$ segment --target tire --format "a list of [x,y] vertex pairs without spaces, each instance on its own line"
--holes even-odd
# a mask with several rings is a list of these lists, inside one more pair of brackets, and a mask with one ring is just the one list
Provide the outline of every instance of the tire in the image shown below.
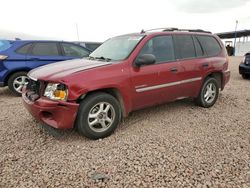
[[23,72],[17,72],[11,75],[8,80],[8,86],[9,88],[12,92],[13,93],[17,96],[21,96],[22,92],[22,88],[26,83],[27,85],[28,81],[27,72],[21,71]]
[[249,77],[249,75],[243,74],[242,75],[243,80],[244,79],[248,79]]
[[[76,121],[76,127],[79,133],[90,139],[97,139],[106,137],[112,134],[117,127],[121,120],[121,109],[120,105],[117,100],[113,96],[103,92],[97,92],[99,93],[92,94],[86,97],[80,104]],[[109,104],[109,109],[108,107]]]
[[[198,98],[195,99],[196,104],[202,107],[207,108],[208,108],[214,105],[217,100],[219,92],[219,87],[218,83],[216,79],[211,77],[207,77],[203,84],[200,92]],[[208,91],[209,87],[212,90]]]

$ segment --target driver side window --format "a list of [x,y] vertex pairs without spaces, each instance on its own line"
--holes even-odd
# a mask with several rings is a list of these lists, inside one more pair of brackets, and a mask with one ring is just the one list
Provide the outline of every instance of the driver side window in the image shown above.
[[173,42],[172,36],[168,35],[169,36],[158,36],[151,39],[145,44],[140,53],[139,56],[146,54],[150,54],[154,55],[156,59],[156,63],[160,63],[167,62],[175,60],[175,58]]

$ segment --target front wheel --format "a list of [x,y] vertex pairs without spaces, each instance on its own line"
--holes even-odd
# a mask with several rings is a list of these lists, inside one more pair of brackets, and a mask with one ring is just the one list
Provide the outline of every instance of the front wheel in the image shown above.
[[202,88],[198,97],[195,101],[197,102],[195,103],[202,107],[208,108],[214,105],[217,100],[219,92],[219,88],[217,80],[214,78],[210,77],[206,79],[202,86]]
[[8,80],[8,85],[9,89],[16,95],[21,97],[22,91],[23,86],[27,85],[29,80],[27,76],[27,72],[23,72],[24,71],[20,72],[17,72],[11,75],[9,79]]
[[76,127],[79,132],[85,136],[91,139],[97,139],[106,137],[112,134],[120,122],[121,118],[121,110],[120,106],[118,102],[113,96],[106,93],[100,92],[93,94],[86,97],[80,104],[76,122]]

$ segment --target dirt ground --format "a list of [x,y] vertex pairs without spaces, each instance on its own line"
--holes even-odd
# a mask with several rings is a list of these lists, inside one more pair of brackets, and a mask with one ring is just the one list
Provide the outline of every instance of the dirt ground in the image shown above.
[[0,187],[103,187],[197,187],[250,187],[250,80],[243,80],[238,73],[238,66],[240,58],[235,57],[230,59],[231,78],[230,82],[220,94],[217,103],[212,108],[206,109],[195,106],[190,99],[183,100],[146,109],[131,113],[113,135],[107,138],[95,141],[84,138],[73,130],[54,132],[48,131],[41,127],[23,107],[21,99],[13,96],[7,88],[0,88]]

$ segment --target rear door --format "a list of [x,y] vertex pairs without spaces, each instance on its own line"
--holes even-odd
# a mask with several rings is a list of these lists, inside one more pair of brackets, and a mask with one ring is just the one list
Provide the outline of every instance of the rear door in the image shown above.
[[137,109],[173,100],[177,97],[177,88],[178,78],[176,72],[178,70],[179,66],[177,62],[175,62],[175,57],[174,53],[173,40],[171,35],[164,36],[158,36],[148,40],[142,49],[137,57],[138,57],[144,54],[153,54],[156,58],[156,63],[152,65],[148,65],[139,67],[131,67],[131,75],[134,91],[132,99],[133,109]]
[[31,48],[26,57],[27,65],[29,67],[33,67],[33,68],[44,65],[60,61],[64,60],[64,58],[61,53],[60,51],[59,44],[56,42],[34,42]]
[[179,98],[193,97],[196,96],[199,91],[202,81],[202,72],[200,67],[204,61],[203,55],[204,53],[199,43],[195,37],[194,39],[192,35],[180,34],[176,34],[174,37],[176,52],[176,56],[178,60],[180,67],[177,74],[180,79],[179,90]]

